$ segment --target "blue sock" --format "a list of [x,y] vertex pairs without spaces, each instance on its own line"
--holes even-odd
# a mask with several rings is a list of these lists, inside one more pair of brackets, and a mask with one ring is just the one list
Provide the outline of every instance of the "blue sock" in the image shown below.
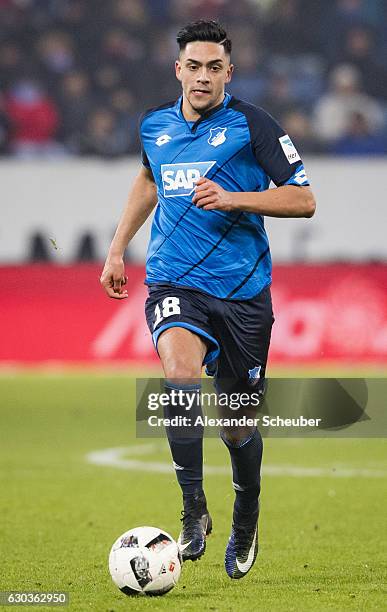
[[[191,425],[190,427],[172,426],[165,427],[173,460],[176,476],[184,496],[188,495],[203,496],[203,439],[204,427]],[[172,398],[173,391],[175,402],[178,397],[178,405],[172,405],[172,400],[169,405],[164,407],[164,418],[172,418],[178,416],[190,418],[192,425],[198,415],[202,415],[200,400],[201,384],[176,384],[166,380],[165,389]],[[192,403],[192,398],[194,398],[193,404],[189,410],[185,409]]]
[[233,480],[233,484],[236,494],[234,510],[238,511],[247,512],[253,507],[257,506],[260,489],[260,473],[263,449],[263,443],[261,435],[257,428],[249,437],[235,443],[231,443],[223,434],[221,436],[229,451],[232,465]]

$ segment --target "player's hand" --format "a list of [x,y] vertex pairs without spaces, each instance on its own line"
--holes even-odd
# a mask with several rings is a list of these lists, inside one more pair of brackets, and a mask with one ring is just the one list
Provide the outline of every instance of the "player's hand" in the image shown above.
[[201,177],[196,184],[194,197],[192,198],[192,202],[199,208],[206,210],[222,210],[227,212],[235,209],[232,198],[232,193],[225,190],[218,184],[204,177]]
[[127,276],[125,276],[124,263],[122,257],[117,259],[107,259],[100,278],[100,283],[109,297],[116,299],[123,299],[128,297],[128,292],[122,288],[127,284]]

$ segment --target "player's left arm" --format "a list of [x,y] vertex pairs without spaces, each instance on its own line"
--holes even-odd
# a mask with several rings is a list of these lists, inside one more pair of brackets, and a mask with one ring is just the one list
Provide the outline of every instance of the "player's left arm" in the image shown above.
[[275,217],[312,217],[315,211],[316,205],[313,193],[309,186],[286,185],[261,192],[230,192],[225,190],[218,184],[206,178],[201,178],[197,183],[192,201],[196,206],[205,210],[222,210],[228,212],[237,210]]
[[301,159],[295,147],[290,138],[279,124],[265,110],[241,102],[240,109],[244,113],[249,126],[251,151],[259,168],[263,169],[267,177],[278,187],[262,191],[228,192],[219,185],[206,178],[200,179],[196,186],[193,202],[199,207],[205,210],[242,211],[275,217],[312,217],[315,211],[316,203]]

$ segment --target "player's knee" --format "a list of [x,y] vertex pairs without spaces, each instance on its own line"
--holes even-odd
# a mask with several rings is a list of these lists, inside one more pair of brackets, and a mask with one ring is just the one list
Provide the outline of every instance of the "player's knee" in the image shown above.
[[224,442],[228,445],[230,446],[234,446],[238,444],[238,438],[235,430],[231,430],[227,428],[223,428],[221,432],[221,437]]
[[177,360],[171,360],[164,364],[164,369],[165,375],[167,379],[175,382],[175,384],[188,384],[193,381],[200,379],[201,373],[201,369],[197,365],[184,362]]
[[241,426],[239,427],[223,427],[221,431],[221,437],[226,444],[230,446],[240,446],[243,442],[249,440],[254,433],[255,427]]

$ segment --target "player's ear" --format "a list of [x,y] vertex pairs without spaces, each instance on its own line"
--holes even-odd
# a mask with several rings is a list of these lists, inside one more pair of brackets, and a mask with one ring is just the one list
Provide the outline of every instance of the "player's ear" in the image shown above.
[[180,82],[181,80],[181,62],[178,60],[176,60],[175,63],[175,71],[176,77]]
[[234,72],[234,65],[232,64],[230,64],[227,69],[226,75],[226,79],[225,82],[228,83],[231,81],[233,72]]

